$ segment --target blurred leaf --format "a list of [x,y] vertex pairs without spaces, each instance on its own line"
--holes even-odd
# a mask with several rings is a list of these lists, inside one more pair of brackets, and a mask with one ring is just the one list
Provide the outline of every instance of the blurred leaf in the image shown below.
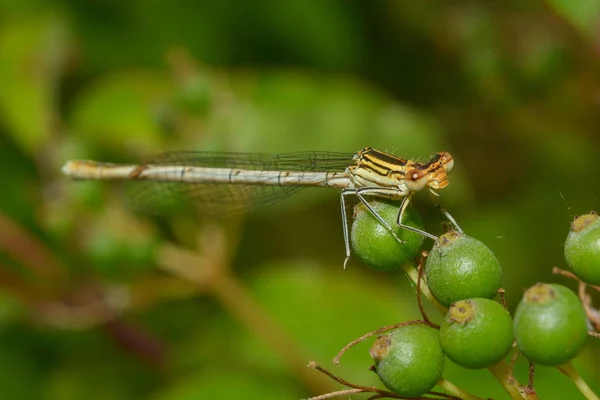
[[[84,332],[54,332],[54,338],[51,332],[46,332],[45,339],[51,338],[55,343],[55,349],[51,352],[45,352],[49,358],[44,381],[39,382],[45,396],[35,398],[47,400],[75,400],[85,398],[89,400],[120,399],[139,399],[157,384],[157,375],[143,365],[128,352],[121,349],[103,335],[101,329]],[[50,341],[44,345],[49,345]]]
[[26,311],[25,305],[23,304],[15,297],[10,292],[6,291],[0,291],[0,331],[3,327],[12,323],[22,316]]
[[15,399],[40,399],[43,392],[38,384],[43,378],[35,356],[35,350],[21,340],[20,342],[10,332],[8,336],[3,328],[2,334],[0,334],[0,390],[3,397]]
[[0,134],[0,184],[4,193],[10,193],[10,195],[0,196],[0,210],[26,226],[30,227],[35,226],[35,217],[32,211],[39,202],[40,198],[40,186],[36,171],[30,160],[23,152],[21,148],[17,147],[17,143]]
[[[190,111],[188,103],[181,101],[180,91],[169,97],[164,80],[159,79],[150,83],[134,73],[119,77],[110,77],[93,85],[74,107],[72,129],[91,144],[118,149],[122,152],[132,148],[139,158],[154,153],[175,149],[252,151],[259,152],[277,152],[311,150],[342,151],[353,153],[366,146],[382,147],[399,155],[427,155],[440,149],[439,128],[431,119],[408,108],[396,104],[373,88],[345,78],[324,78],[296,72],[282,71],[265,73],[231,75],[232,88],[214,85],[213,105],[207,110],[202,106],[196,121],[185,117]],[[163,139],[158,121],[164,113],[177,124],[178,136]]]
[[[366,274],[357,268],[353,272],[343,271],[340,258],[339,269],[333,269],[326,266],[300,262],[271,264],[253,277],[249,290],[258,302],[296,346],[293,350],[305,355],[306,362],[314,360],[327,367],[331,366],[331,360],[342,347],[352,340],[378,327],[404,320],[418,317],[414,291],[401,273],[388,274],[385,282],[379,280],[370,273]],[[221,370],[233,365],[252,370],[246,372],[257,376],[276,375],[283,379],[290,370],[284,358],[284,351],[256,336],[256,332],[248,327],[238,325],[239,321],[227,318],[199,319],[195,321],[196,334],[185,341],[180,340],[176,353],[176,364],[180,366]],[[342,370],[344,377],[365,384],[377,384],[377,376],[365,373],[372,361],[368,355],[369,341],[352,349],[342,358]]]
[[334,1],[324,2],[317,0],[289,0],[285,2],[253,2],[251,15],[256,19],[260,28],[258,32],[262,39],[263,46],[279,50],[276,54],[287,59],[298,58],[310,64],[324,68],[338,68],[342,66],[346,69],[352,69],[358,61],[362,52],[363,38],[357,31],[351,8],[346,6],[343,1]]
[[213,147],[212,143],[222,143],[222,147],[238,151],[276,152],[313,150],[338,151],[353,153],[368,145],[393,151],[398,150],[399,155],[430,153],[439,150],[439,129],[433,120],[410,109],[397,104],[374,88],[351,79],[335,77],[328,78],[291,71],[281,71],[255,74],[234,75],[232,87],[237,101],[229,104],[227,115],[213,115],[207,127],[207,136],[202,138],[200,146]]
[[[208,291],[153,269],[152,249],[157,235],[194,247],[198,227],[189,219],[138,222],[117,199],[115,182],[76,184],[60,176],[59,167],[69,158],[95,158],[106,161],[135,160],[170,149],[281,152],[313,149],[352,152],[368,145],[403,156],[425,159],[439,149],[452,151],[457,164],[442,200],[466,231],[490,245],[504,265],[508,303],[514,304],[525,287],[536,281],[553,279],[549,267],[563,263],[562,245],[572,213],[598,208],[600,171],[597,167],[598,83],[596,46],[599,7],[596,1],[506,2],[399,2],[391,0],[370,2],[299,0],[274,5],[271,0],[175,1],[75,1],[9,0],[0,3],[0,188],[0,209],[72,267],[68,293],[61,293],[77,313],[81,292],[87,293],[84,283],[118,279],[132,296],[126,318],[137,318],[173,352],[158,373],[146,369],[126,345],[108,340],[102,327],[77,333],[43,327],[43,321],[58,321],[60,313],[24,326],[23,316],[41,317],[39,308],[20,310],[31,303],[0,299],[0,393],[7,398],[23,399],[116,398],[177,397],[298,398],[307,396],[286,365],[284,355],[225,310]],[[297,197],[297,209],[251,216],[239,231],[242,244],[232,256],[248,290],[293,340],[302,357],[329,366],[332,356],[348,341],[381,325],[417,317],[414,291],[402,276],[367,272],[353,259],[348,271],[342,271],[343,249],[335,191],[306,190]],[[502,389],[486,371],[467,371],[447,363],[450,379],[483,397],[503,398]],[[337,373],[357,382],[379,384],[365,368],[370,364],[368,340],[347,353]],[[554,369],[536,370],[536,387],[550,398],[575,398],[574,387]],[[597,341],[588,350],[587,377],[597,391],[599,372]],[[427,221],[440,215],[423,194],[415,203]],[[184,49],[196,67],[172,62],[170,49]],[[61,74],[72,41],[77,44],[77,56],[69,59],[68,74]],[[526,361],[517,361],[516,377],[527,380]],[[32,286],[26,298],[39,298],[42,293]],[[320,262],[271,262],[285,258]],[[321,193],[332,202],[318,206]]]
[[458,31],[458,36],[461,42],[459,49],[462,53],[465,72],[469,77],[473,85],[484,99],[496,102],[506,101],[507,91],[504,74],[504,60],[502,50],[502,37],[497,24],[494,23],[494,13],[482,4],[468,3],[459,15],[454,24],[454,28]]
[[201,116],[205,116],[210,112],[213,105],[215,88],[215,84],[212,77],[202,72],[198,72],[185,78],[188,78],[178,86],[173,99],[173,106],[180,111],[187,112],[193,115]]
[[[353,271],[343,271],[341,259],[337,269],[308,263],[277,263],[269,266],[268,270],[256,277],[251,284],[253,292],[269,313],[298,344],[298,349],[305,352],[308,357],[327,367],[332,366],[331,361],[338,351],[349,342],[364,334],[380,327],[401,321],[419,318],[414,290],[402,272],[374,274],[371,270],[357,262]],[[344,356],[341,363],[345,378],[366,384],[377,384],[376,376],[363,373],[373,363],[367,351],[372,343],[368,341],[349,350]],[[249,335],[245,335],[241,349],[248,358],[263,359],[262,363],[275,362],[280,363],[278,354],[259,356],[257,346],[251,344],[256,339]]]
[[103,148],[111,148],[122,153],[134,153],[139,157],[158,152],[164,149],[164,142],[158,122],[160,113],[164,108],[168,98],[170,85],[168,80],[161,72],[141,71],[124,71],[107,76],[91,84],[79,97],[74,103],[71,112],[69,128],[74,134],[85,139],[89,146]]
[[81,229],[84,250],[90,259],[91,266],[104,277],[121,280],[130,279],[135,276],[139,276],[154,268],[154,262],[156,249],[159,243],[154,227],[142,219],[138,219],[132,214],[118,205],[107,209],[102,213],[93,215],[85,228]]
[[56,121],[56,108],[57,86],[69,49],[70,38],[66,20],[61,13],[50,13],[3,21],[0,31],[0,104],[0,112],[14,141],[20,145],[28,154],[36,153],[51,140]]
[[300,0],[288,1],[285,5],[267,1],[235,0],[224,0],[217,2],[200,2],[192,0],[180,0],[174,3],[170,2],[137,0],[125,3],[115,1],[93,2],[72,2],[71,6],[79,17],[77,29],[82,38],[85,55],[85,68],[93,70],[112,68],[125,64],[159,65],[166,50],[175,44],[185,47],[203,61],[221,65],[250,61],[258,55],[266,62],[305,63],[323,68],[343,68],[360,62],[359,54],[364,47],[357,20],[360,15],[343,1],[328,2]]
[[559,15],[572,25],[584,35],[591,39],[597,37],[598,31],[598,27],[600,23],[600,2],[596,0],[547,0],[548,3],[555,11]]
[[239,11],[243,9],[243,16],[248,17],[247,8],[241,8],[239,0],[227,0],[205,3],[194,0],[180,0],[172,2],[137,0],[125,2],[111,0],[99,2],[70,2],[70,7],[78,17],[75,21],[77,31],[82,41],[83,61],[82,69],[89,73],[97,74],[121,68],[126,65],[162,66],[164,54],[174,45],[185,47],[203,61],[222,64],[230,60],[243,37],[243,28],[239,27],[246,18],[239,18]]

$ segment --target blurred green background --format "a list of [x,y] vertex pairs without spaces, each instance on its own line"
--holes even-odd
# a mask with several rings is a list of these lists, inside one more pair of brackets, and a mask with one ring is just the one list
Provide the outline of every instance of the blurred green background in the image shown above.
[[[424,160],[439,150],[451,151],[457,163],[441,200],[465,231],[493,248],[504,267],[508,304],[513,310],[526,287],[543,280],[575,285],[550,273],[553,266],[564,267],[563,246],[572,216],[599,208],[600,100],[600,2],[589,0],[525,2],[339,0],[103,1],[1,0],[0,6],[0,394],[9,399],[300,399],[341,388],[305,365],[312,359],[355,383],[379,384],[370,371],[369,342],[355,347],[336,368],[330,361],[347,342],[380,326],[418,317],[414,292],[402,273],[373,272],[354,258],[343,271],[344,252],[337,195],[334,190],[308,189],[272,208],[215,224],[201,224],[182,216],[163,221],[134,214],[123,205],[118,184],[69,181],[59,171],[65,160],[89,158],[115,162],[135,162],[157,153],[175,150],[270,152],[317,150],[354,152],[366,146]],[[508,398],[487,371],[467,371],[447,363],[446,378],[482,397]],[[579,398],[571,382],[554,369],[538,368],[535,384],[542,399]],[[575,364],[594,389],[600,391],[599,341],[591,341]],[[443,219],[425,195],[414,200],[432,232],[441,233]],[[517,362],[517,379],[527,382],[526,363]]]

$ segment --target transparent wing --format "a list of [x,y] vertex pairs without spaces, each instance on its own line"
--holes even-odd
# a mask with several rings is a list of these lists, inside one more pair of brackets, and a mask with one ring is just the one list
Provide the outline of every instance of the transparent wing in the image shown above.
[[[238,214],[266,206],[279,201],[295,193],[304,187],[300,181],[297,186],[281,186],[273,185],[170,182],[132,179],[127,181],[124,188],[126,201],[131,208],[146,214],[161,215],[165,216],[177,213],[189,213],[204,219],[221,217],[225,215]],[[147,160],[142,164],[244,169],[256,171],[260,182],[260,171],[279,171],[306,172],[307,179],[310,179],[310,172],[340,172],[353,163],[354,154],[348,153],[314,152],[305,152],[281,154],[194,152],[164,153]]]

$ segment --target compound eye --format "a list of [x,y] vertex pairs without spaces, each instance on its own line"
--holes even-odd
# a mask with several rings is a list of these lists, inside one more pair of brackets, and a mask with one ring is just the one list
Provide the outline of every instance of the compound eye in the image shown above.
[[447,152],[441,152],[440,155],[441,155],[442,163],[446,171],[448,172],[452,170],[454,165],[454,161],[452,156]]
[[423,189],[429,182],[429,180],[426,172],[421,170],[413,169],[409,170],[405,176],[405,184],[408,190],[413,191],[419,191]]

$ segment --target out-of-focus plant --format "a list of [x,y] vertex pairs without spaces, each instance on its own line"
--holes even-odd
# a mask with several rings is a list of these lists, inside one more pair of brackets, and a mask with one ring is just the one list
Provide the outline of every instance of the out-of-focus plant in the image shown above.
[[[137,164],[153,154],[176,150],[267,152],[318,150],[354,152],[367,145],[421,161],[439,150],[451,150],[457,162],[451,185],[442,200],[469,234],[487,244],[502,263],[509,310],[517,306],[519,291],[537,281],[549,281],[545,267],[562,257],[558,244],[570,214],[595,208],[597,169],[598,84],[597,5],[587,0],[539,4],[424,1],[330,2],[295,0],[284,2],[229,0],[204,4],[189,0],[170,2],[43,2],[28,0],[0,3],[0,369],[0,390],[6,398],[251,398],[301,398],[333,391],[332,382],[304,367],[308,359],[326,360],[344,342],[378,326],[419,318],[411,289],[404,281],[361,268],[357,257],[342,271],[343,247],[336,194],[315,190],[265,212],[222,222],[216,229],[182,216],[165,220],[138,216],[123,206],[118,185],[69,181],[60,174],[61,164],[76,157]],[[498,399],[506,394],[492,377],[463,369],[446,360],[445,379]],[[375,374],[366,383],[363,367],[368,361],[367,351],[348,352],[340,374],[352,381],[376,385]],[[535,372],[538,393],[574,397],[575,390],[542,367]],[[596,391],[598,364],[590,355],[598,345],[591,341],[574,362]],[[427,231],[440,233],[432,205],[416,198]],[[526,376],[529,367],[519,358],[515,376]]]

